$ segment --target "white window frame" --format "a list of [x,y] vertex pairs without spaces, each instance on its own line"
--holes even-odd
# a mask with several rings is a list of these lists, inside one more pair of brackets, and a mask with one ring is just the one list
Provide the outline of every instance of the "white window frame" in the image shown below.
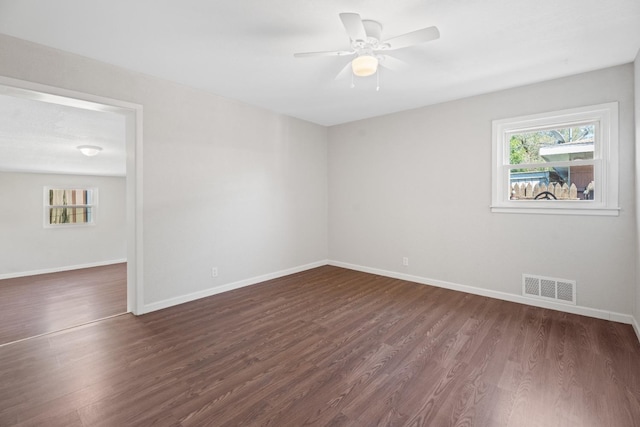
[[[602,215],[615,216],[619,215],[618,194],[619,179],[618,134],[618,102],[602,104],[492,121],[493,158],[492,179],[492,197],[491,212],[505,213],[592,215]],[[510,180],[510,169],[522,167],[522,165],[510,165],[510,135],[514,133],[528,132],[556,127],[564,127],[587,122],[595,122],[594,161],[573,162],[570,165],[594,164],[594,175],[595,195],[594,200],[511,200],[509,196]]]
[[[45,186],[43,193],[44,212],[43,221],[44,228],[58,228],[79,227],[94,226],[96,222],[98,208],[98,190],[96,187],[80,186],[75,186],[71,187],[65,186]],[[88,204],[74,205],[49,205],[49,192],[56,189],[69,190],[83,189],[91,192],[92,203]],[[62,223],[50,224],[50,212],[52,208],[57,208],[57,207],[80,208],[91,208],[91,222]]]

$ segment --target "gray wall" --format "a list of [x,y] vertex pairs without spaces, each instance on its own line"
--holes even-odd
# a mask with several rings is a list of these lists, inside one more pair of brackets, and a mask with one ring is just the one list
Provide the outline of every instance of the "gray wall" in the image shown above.
[[[125,70],[82,57],[0,35],[0,75],[135,103],[143,105],[144,137],[143,173],[144,273],[144,304],[151,304],[258,276],[325,260],[327,256],[327,130],[323,127],[249,106],[170,82]],[[213,265],[220,270],[216,280],[210,276]]]
[[[113,261],[120,261],[126,258],[125,178],[119,177],[110,177],[0,172],[0,197],[3,202],[0,211],[0,236],[2,236],[0,247],[0,278],[22,273],[43,271]],[[96,224],[91,226],[79,226],[55,228],[44,228],[44,220],[43,187],[50,186],[61,188],[73,188],[94,187],[98,188],[98,208]]]
[[[330,260],[509,294],[521,295],[521,274],[525,273],[577,280],[577,305],[629,315],[634,311],[635,289],[636,239],[635,232],[633,66],[625,65],[598,71],[334,127],[330,129],[329,162],[329,250]],[[620,204],[622,209],[619,217],[574,216],[491,213],[491,120],[607,102],[618,101],[620,117]],[[409,257],[409,267],[403,267],[401,261],[404,256]]]

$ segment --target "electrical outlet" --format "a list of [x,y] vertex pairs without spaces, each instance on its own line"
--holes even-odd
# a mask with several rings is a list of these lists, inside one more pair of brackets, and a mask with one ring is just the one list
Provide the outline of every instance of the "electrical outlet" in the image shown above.
[[218,277],[218,271],[217,267],[213,267],[211,273],[213,278]]
[[409,261],[408,257],[403,257],[402,260],[402,264],[403,266],[407,266],[409,265]]

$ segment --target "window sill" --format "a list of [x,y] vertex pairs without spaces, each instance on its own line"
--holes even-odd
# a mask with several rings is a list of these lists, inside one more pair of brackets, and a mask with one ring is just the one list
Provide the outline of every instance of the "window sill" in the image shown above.
[[88,227],[92,227],[96,225],[95,222],[91,222],[87,223],[59,223],[51,224],[45,223],[44,226],[45,229],[62,229],[71,228]]
[[564,215],[576,215],[599,216],[619,216],[620,208],[601,208],[587,207],[583,208],[569,207],[562,207],[558,206],[554,207],[536,207],[528,206],[524,207],[508,206],[498,206],[492,205],[490,208],[492,213],[505,213],[528,214]]

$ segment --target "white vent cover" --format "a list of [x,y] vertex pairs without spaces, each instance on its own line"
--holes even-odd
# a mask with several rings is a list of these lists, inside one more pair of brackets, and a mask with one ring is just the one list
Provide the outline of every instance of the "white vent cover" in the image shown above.
[[563,303],[576,305],[576,282],[572,280],[554,278],[525,274],[523,274],[523,295],[527,297],[531,297],[539,299],[550,300]]

